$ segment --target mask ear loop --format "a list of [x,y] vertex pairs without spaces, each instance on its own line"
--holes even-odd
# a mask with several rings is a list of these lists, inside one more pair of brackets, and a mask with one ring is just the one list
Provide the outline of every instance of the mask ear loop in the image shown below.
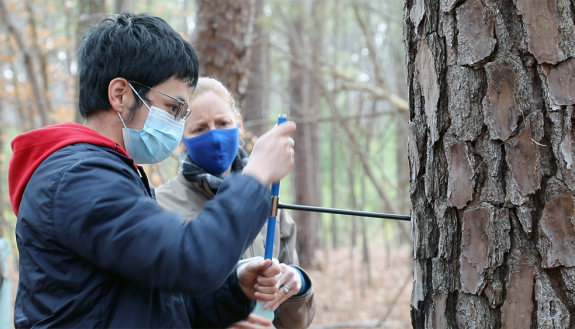
[[[151,109],[142,98],[132,85],[129,82],[129,85],[134,93],[142,102],[148,109],[150,112],[151,110]],[[121,120],[123,125],[124,125],[124,128],[127,128],[123,119],[120,113],[118,112],[117,112]]]
[[148,109],[150,111],[151,111],[151,107],[149,106],[148,105],[139,94],[131,84],[129,82],[129,85],[135,94],[142,102]]
[[120,113],[118,112],[117,112],[119,116],[124,127],[125,128],[127,128],[127,126],[126,126],[124,121]]

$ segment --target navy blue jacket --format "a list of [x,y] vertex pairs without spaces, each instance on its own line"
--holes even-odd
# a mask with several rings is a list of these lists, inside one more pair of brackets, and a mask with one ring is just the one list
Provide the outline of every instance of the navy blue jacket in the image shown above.
[[[196,220],[186,223],[176,214],[161,210],[153,197],[145,176],[141,177],[133,162],[118,145],[92,142],[71,144],[49,154],[33,172],[25,185],[19,205],[15,209],[18,215],[16,235],[20,256],[20,278],[15,306],[15,327],[20,328],[72,327],[77,328],[111,327],[126,328],[155,328],[224,327],[248,316],[255,304],[244,295],[236,280],[235,267],[242,254],[259,232],[270,212],[270,192],[254,178],[246,175],[232,175],[225,180],[215,199],[207,204]],[[9,178],[12,186],[22,165],[27,166],[43,149],[50,150],[52,133],[41,132],[47,127],[17,137],[12,144],[14,154],[11,160]],[[82,134],[89,128],[67,123]],[[58,138],[75,139],[61,136],[62,130],[57,132]]]

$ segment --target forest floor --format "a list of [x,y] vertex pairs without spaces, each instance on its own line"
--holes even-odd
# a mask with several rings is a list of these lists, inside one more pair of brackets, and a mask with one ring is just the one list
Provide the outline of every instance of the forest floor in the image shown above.
[[[316,313],[310,329],[347,328],[385,328],[402,329],[411,328],[410,313],[410,301],[412,285],[412,261],[410,245],[392,247],[388,249],[381,247],[370,247],[370,264],[371,284],[367,283],[367,271],[362,264],[360,249],[355,247],[352,252],[347,248],[320,250],[316,253],[321,269],[307,271],[311,278],[315,289]],[[15,296],[18,277],[16,266],[13,257],[9,267],[13,291]]]
[[316,313],[311,328],[317,329],[324,328],[391,328],[398,329],[411,328],[410,311],[410,302],[412,286],[412,259],[410,245],[392,247],[388,249],[381,247],[370,247],[370,262],[371,284],[367,284],[367,270],[362,266],[360,249],[356,248],[351,253],[349,248],[325,250],[319,250],[315,255],[321,259],[320,265],[321,270],[308,270],[315,289]]

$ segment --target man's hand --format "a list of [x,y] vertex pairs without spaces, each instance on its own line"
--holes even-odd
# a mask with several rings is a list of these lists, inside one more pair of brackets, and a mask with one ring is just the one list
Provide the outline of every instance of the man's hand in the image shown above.
[[229,329],[273,329],[272,321],[271,321],[264,317],[251,313],[246,320],[243,320],[236,323],[229,327]]
[[296,131],[296,124],[292,121],[286,121],[286,122],[276,126],[258,138],[250,155],[248,163],[243,170],[243,173],[253,176],[266,186],[276,182],[289,173],[294,164],[294,139],[286,136]]
[[272,301],[276,298],[281,276],[281,272],[278,260],[260,259],[239,266],[236,273],[239,284],[246,296],[251,299],[263,301]]
[[[291,266],[282,263],[279,265],[281,270],[282,274],[280,281],[280,288],[277,294],[275,299],[264,304],[263,308],[267,309],[271,307],[273,311],[277,310],[281,303],[282,303],[291,297],[297,294],[302,287],[301,276],[295,268]],[[288,292],[285,291],[284,287],[287,287]]]

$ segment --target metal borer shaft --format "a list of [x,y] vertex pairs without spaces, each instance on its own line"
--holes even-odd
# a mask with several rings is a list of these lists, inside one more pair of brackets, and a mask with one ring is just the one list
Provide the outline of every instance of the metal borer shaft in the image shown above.
[[302,205],[298,205],[278,203],[277,207],[281,209],[286,209],[302,211],[306,211],[337,214],[353,216],[364,217],[382,218],[389,219],[406,221],[410,221],[411,217],[408,215],[390,214],[373,212],[359,211],[343,209],[321,207]]

